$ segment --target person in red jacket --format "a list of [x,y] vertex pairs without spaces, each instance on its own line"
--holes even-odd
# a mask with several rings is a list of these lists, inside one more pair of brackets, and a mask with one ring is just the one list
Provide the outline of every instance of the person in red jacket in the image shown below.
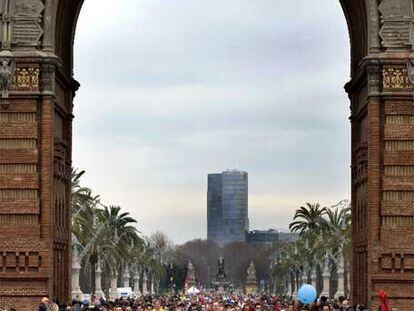
[[391,311],[390,303],[389,298],[385,291],[386,290],[381,289],[378,293],[378,296],[380,304],[378,310],[379,311]]

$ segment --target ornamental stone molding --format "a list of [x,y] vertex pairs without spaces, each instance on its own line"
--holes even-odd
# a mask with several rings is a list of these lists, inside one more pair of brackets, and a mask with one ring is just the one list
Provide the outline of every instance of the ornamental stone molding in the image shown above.
[[15,69],[14,77],[12,85],[13,88],[18,89],[23,89],[38,90],[39,86],[39,79],[40,69],[35,67],[19,67]]
[[383,79],[383,88],[386,89],[394,89],[396,90],[411,89],[413,85],[412,84],[409,77],[407,68],[403,67],[391,67],[385,66],[382,71]]

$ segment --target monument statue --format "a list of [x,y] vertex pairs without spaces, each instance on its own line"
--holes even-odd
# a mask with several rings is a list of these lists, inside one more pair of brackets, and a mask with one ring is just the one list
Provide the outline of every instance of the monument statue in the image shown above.
[[9,106],[9,100],[8,102],[9,95],[9,91],[12,83],[14,71],[14,63],[7,59],[4,58],[0,60],[0,80],[1,100],[1,104],[4,108]]
[[213,287],[216,291],[221,292],[227,292],[231,287],[231,283],[227,280],[227,276],[225,272],[225,263],[223,255],[220,255],[218,260],[217,267],[217,272],[215,281],[212,282]]
[[249,266],[247,270],[246,287],[245,292],[246,290],[246,294],[250,295],[254,295],[257,294],[258,290],[258,286],[257,279],[256,269],[253,261],[251,261]]
[[186,290],[191,287],[196,285],[197,281],[196,280],[195,270],[191,260],[188,263],[186,277],[184,286],[185,290]]

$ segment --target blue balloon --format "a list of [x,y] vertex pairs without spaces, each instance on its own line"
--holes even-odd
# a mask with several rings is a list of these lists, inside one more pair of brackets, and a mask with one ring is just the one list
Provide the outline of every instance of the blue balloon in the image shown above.
[[311,285],[307,284],[305,284],[300,287],[298,294],[299,301],[305,304],[314,302],[317,296],[317,292],[315,288]]

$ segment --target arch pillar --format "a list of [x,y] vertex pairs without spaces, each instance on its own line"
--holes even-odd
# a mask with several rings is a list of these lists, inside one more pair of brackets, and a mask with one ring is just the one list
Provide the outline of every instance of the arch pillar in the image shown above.
[[[0,307],[7,308],[10,303],[24,311],[34,310],[43,295],[64,303],[70,300],[70,268],[71,264],[70,245],[70,176],[72,137],[72,103],[78,84],[73,78],[73,41],[77,19],[83,0],[24,0],[31,5],[16,5],[18,1],[0,0],[1,42],[0,58],[5,59],[2,70],[10,72],[10,81],[1,81],[0,115],[0,217],[2,228],[0,239],[0,253],[3,258],[0,269]],[[383,288],[388,291],[392,306],[401,311],[410,310],[409,302],[414,299],[414,245],[414,121],[413,88],[410,78],[414,74],[407,61],[413,58],[413,0],[340,0],[348,25],[351,44],[351,80],[346,86],[351,104],[352,160],[351,164],[353,228],[351,294],[354,302],[366,304],[370,309],[376,309],[376,290]]]
[[351,294],[352,300],[356,303],[361,303],[374,310],[378,307],[377,293],[379,289],[385,289],[390,297],[392,307],[401,310],[411,310],[409,303],[414,299],[414,275],[410,272],[412,265],[411,260],[414,256],[414,246],[411,241],[414,237],[414,174],[410,172],[414,169],[414,114],[413,85],[410,79],[410,67],[406,62],[413,57],[413,0],[370,0],[360,1],[341,1],[347,19],[351,43],[351,80],[345,87],[351,101],[352,160],[351,164],[352,182],[352,221]]
[[18,310],[28,311],[36,309],[42,297],[46,296],[63,304],[71,301],[71,206],[70,188],[72,125],[72,101],[79,84],[72,78],[72,46],[75,23],[82,1],[32,0],[19,1],[15,0],[0,0],[0,42],[0,58],[3,62],[1,70],[10,74],[1,78],[0,115],[0,221],[2,225],[0,237],[0,308],[8,308],[11,304]]

